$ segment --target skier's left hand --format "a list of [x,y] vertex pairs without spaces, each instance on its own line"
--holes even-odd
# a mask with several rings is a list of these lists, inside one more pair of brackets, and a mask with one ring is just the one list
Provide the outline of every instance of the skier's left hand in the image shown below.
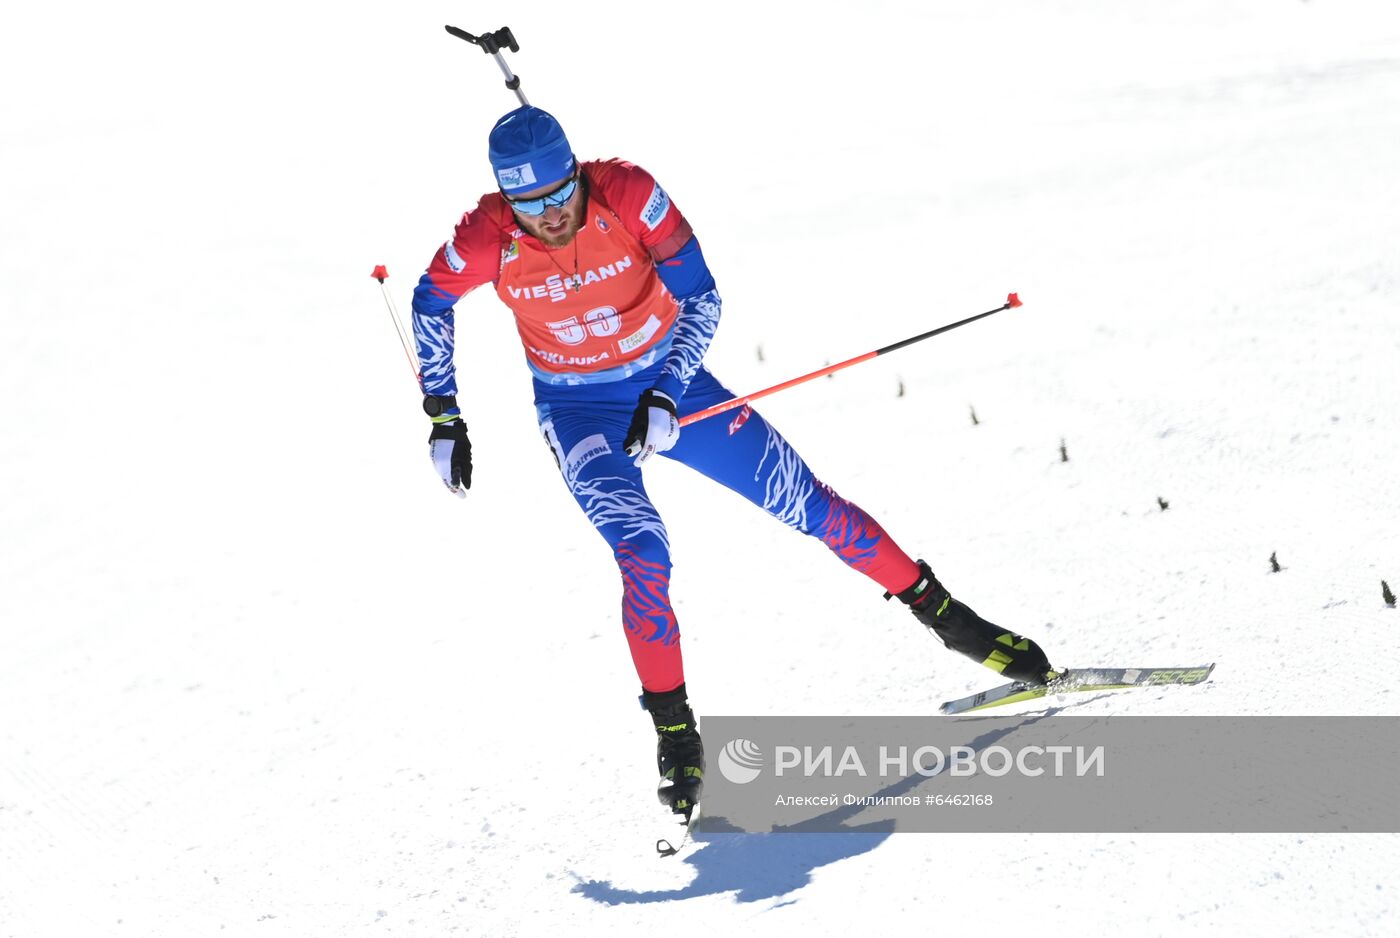
[[634,465],[639,466],[654,453],[664,452],[672,448],[679,439],[680,427],[676,414],[676,405],[667,395],[655,390],[647,390],[640,396],[624,442],[624,450],[627,455],[634,457]]

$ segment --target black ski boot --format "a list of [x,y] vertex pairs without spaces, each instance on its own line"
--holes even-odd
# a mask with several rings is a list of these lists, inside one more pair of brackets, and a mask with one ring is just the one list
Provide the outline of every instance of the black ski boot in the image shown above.
[[919,559],[920,576],[909,589],[893,595],[908,605],[914,616],[948,647],[1013,680],[1034,684],[1045,684],[1054,674],[1045,653],[1035,642],[983,619],[967,606],[951,597],[925,561]]
[[657,760],[660,779],[657,791],[659,800],[688,821],[701,796],[705,763],[702,743],[694,715],[687,702],[685,685],[681,684],[677,689],[663,693],[654,693],[644,690],[640,702],[651,715],[658,737]]

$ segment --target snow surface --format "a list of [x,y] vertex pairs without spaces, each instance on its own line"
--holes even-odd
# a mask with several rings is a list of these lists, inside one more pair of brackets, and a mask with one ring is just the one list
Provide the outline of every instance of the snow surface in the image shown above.
[[[715,836],[681,859],[655,860],[652,743],[618,621],[612,558],[572,504],[538,435],[510,316],[487,291],[460,304],[460,367],[478,465],[467,501],[444,494],[426,458],[424,417],[369,269],[386,263],[401,310],[419,270],[489,181],[484,133],[512,103],[493,62],[441,30],[514,27],[526,93],[561,117],[580,155],[627,157],[653,170],[696,226],[727,304],[708,363],[735,390],[752,390],[987,308],[1018,290],[1026,306],[770,400],[761,407],[827,481],[870,511],[982,613],[1035,635],[1061,664],[1219,665],[1210,685],[1060,701],[1068,714],[1395,714],[1400,611],[1382,605],[1380,580],[1400,589],[1400,9],[1393,0],[780,4],[529,3],[505,12],[460,4],[33,4],[8,10],[0,40],[0,289],[5,327],[0,377],[0,936],[792,934],[1396,934],[1400,839],[1391,835]],[[675,545],[674,589],[696,709],[713,714],[911,714],[990,684],[813,543],[675,465],[647,469]]]

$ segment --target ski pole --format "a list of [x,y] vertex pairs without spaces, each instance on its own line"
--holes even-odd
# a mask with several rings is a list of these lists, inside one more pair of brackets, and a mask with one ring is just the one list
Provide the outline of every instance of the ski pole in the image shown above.
[[412,349],[407,332],[401,321],[395,306],[385,284],[388,275],[386,265],[377,265],[374,269],[371,276],[378,281],[390,315],[399,337],[400,341],[417,383],[421,389],[421,368]]
[[903,340],[762,390],[726,401],[680,419],[680,426],[686,426],[816,378],[832,374],[838,371],[954,329],[1005,310],[1018,307],[1022,305],[1016,293],[1010,293],[1005,304],[999,307]]
[[528,101],[520,88],[520,78],[513,74],[500,51],[503,46],[514,52],[519,53],[519,45],[508,27],[503,27],[493,33],[487,33],[477,36],[448,24],[445,29],[450,34],[476,45],[486,53],[494,56],[505,77],[505,86],[515,93],[522,106],[529,106]]

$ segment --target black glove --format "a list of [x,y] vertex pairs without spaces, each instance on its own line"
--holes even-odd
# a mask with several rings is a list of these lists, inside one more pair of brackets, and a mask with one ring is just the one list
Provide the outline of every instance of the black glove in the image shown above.
[[470,488],[472,470],[471,447],[465,422],[457,418],[444,423],[435,423],[429,438],[430,456],[437,471],[449,491],[465,499],[466,489]]
[[666,394],[655,390],[647,390],[640,396],[624,442],[624,450],[627,455],[635,457],[633,464],[639,466],[654,453],[667,451],[675,445],[679,438],[680,428],[676,413],[676,405]]

